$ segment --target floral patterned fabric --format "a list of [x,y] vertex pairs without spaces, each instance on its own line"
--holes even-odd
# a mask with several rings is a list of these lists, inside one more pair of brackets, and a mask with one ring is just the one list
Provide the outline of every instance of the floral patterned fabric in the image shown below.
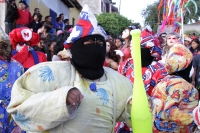
[[[8,112],[12,114],[16,122],[20,127],[28,132],[41,133],[100,133],[98,132],[106,133],[110,133],[114,130],[116,120],[120,120],[124,121],[128,124],[131,123],[130,119],[125,110],[128,98],[132,95],[132,85],[129,80],[117,72],[109,68],[104,68],[105,81],[95,82],[86,79],[80,76],[73,66],[69,63],[64,61],[57,61],[53,62],[47,62],[36,65],[27,70],[14,84],[12,94],[12,98],[7,110]],[[66,104],[66,98],[69,90],[74,87],[78,88],[84,96],[81,103],[77,106],[77,110],[74,112],[72,107]]]
[[195,124],[194,125],[192,114],[193,109],[197,106],[199,97],[198,95],[198,91],[189,83],[185,80],[178,76],[167,76],[157,84],[152,93],[153,109],[153,120],[154,122],[153,133],[163,133],[167,132],[184,133],[188,133],[192,132],[193,129]]
[[[152,90],[157,83],[167,75],[166,71],[165,70],[164,66],[159,63],[155,62],[152,63],[152,64],[147,67],[143,67],[142,70],[142,76],[145,88],[146,91],[149,96],[151,96],[151,94]],[[134,82],[134,69],[133,60],[130,58],[124,62],[122,62],[119,66],[119,67],[118,71],[123,75],[128,78],[131,82]]]
[[[195,125],[193,121],[192,113],[193,109],[197,106],[199,97],[197,89],[181,77],[179,76],[173,75],[169,75],[159,82],[155,87],[152,92],[153,112],[153,132],[156,133],[163,133],[167,132],[180,133],[190,133],[194,131]],[[182,44],[174,44],[170,49],[166,57],[166,62],[165,66],[166,70],[169,74],[176,73],[180,71],[183,71],[188,67],[192,60],[192,53]]]
[[11,116],[7,113],[6,109],[9,103],[10,103],[11,97],[11,93],[12,87],[15,81],[16,80],[21,76],[23,72],[23,68],[21,64],[12,60],[11,62],[8,62],[0,60],[0,132],[3,133],[21,133],[23,132],[16,124],[13,120]]
[[172,46],[167,54],[165,63],[165,67],[168,73],[171,74],[175,72],[176,72],[186,69],[190,64],[193,58],[193,56],[189,49],[182,44],[176,43],[178,44],[174,44],[173,47]]

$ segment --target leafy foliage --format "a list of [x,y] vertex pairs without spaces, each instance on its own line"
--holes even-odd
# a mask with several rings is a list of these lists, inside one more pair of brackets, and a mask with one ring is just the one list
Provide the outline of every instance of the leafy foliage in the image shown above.
[[197,35],[199,35],[200,33],[199,31],[193,30],[188,30],[184,32],[186,35],[190,35],[188,34],[192,35],[194,33]]
[[117,13],[103,13],[101,14],[96,16],[97,19],[99,24],[102,26],[107,33],[108,34],[113,35],[117,35],[121,34],[121,33],[124,29],[132,24],[132,21],[121,15]]
[[198,10],[197,14],[195,14],[195,5],[191,2],[189,3],[187,11],[185,14],[184,19],[184,23],[187,24],[188,22],[192,22],[192,20],[196,22],[199,20],[200,14],[200,1],[198,0],[193,0],[196,2]]
[[[150,25],[152,29],[156,29],[157,25],[160,23],[161,23],[161,17],[158,19],[158,10],[157,8],[159,4],[159,1],[155,1],[154,3],[147,6],[145,10],[144,8],[141,13],[141,14],[145,19],[145,20],[144,24],[146,25]],[[162,8],[161,11],[163,11]],[[159,13],[162,14],[162,13],[163,12]],[[159,15],[161,16],[163,15]],[[155,25],[156,27],[154,27]]]

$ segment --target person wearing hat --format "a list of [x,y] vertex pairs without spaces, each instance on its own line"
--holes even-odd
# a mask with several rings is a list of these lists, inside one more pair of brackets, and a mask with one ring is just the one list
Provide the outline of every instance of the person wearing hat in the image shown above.
[[109,133],[113,132],[116,120],[123,120],[130,124],[132,122],[127,117],[125,108],[126,108],[128,98],[132,95],[132,85],[129,80],[117,72],[109,68],[103,67],[106,53],[106,34],[102,27],[98,25],[96,18],[87,5],[85,5],[80,13],[78,22],[67,40],[68,43],[72,43],[71,50],[72,57],[71,57],[70,62],[60,61],[41,63],[32,67],[16,81],[13,88],[11,101],[7,109],[8,112],[15,118],[15,122],[23,129],[28,132],[68,133],[96,133],[100,132],[105,133]]
[[[143,79],[146,91],[149,97],[151,94],[152,90],[157,83],[163,78],[167,75],[166,70],[165,72],[164,66],[159,63],[158,62],[158,61],[161,57],[162,51],[159,45],[158,39],[157,39],[152,30],[149,26],[148,26],[144,28],[141,33],[141,53],[142,71]],[[134,59],[130,58],[125,61],[119,64],[118,71],[123,75],[129,79],[130,81],[134,83],[134,67],[133,60]],[[132,47],[130,47],[130,50],[132,50]]]
[[12,53],[12,58],[16,60],[22,64],[25,70],[25,71],[31,67],[37,64],[42,62],[46,62],[47,60],[46,56],[44,53],[37,51],[36,52],[33,48],[33,46],[35,46],[40,42],[40,38],[39,34],[35,33],[36,32],[31,31],[31,29],[24,27],[20,28],[18,28],[13,30],[9,35],[10,37],[10,41],[12,45],[13,50]]
[[[156,84],[160,82],[166,75],[167,77],[167,73],[163,65],[161,65],[158,61],[161,57],[162,51],[160,47],[158,39],[155,35],[151,28],[148,26],[146,26],[142,31],[140,36],[141,38],[141,54],[142,72],[142,76],[145,89],[148,97],[149,103],[151,103],[151,95],[152,91]],[[134,59],[130,58],[125,61],[119,64],[118,71],[123,75],[129,79],[130,81],[134,83]],[[125,123],[121,122],[118,122],[116,127],[115,128],[116,133],[120,133],[124,131],[129,132],[130,130]],[[130,50],[132,50],[132,45],[131,43]]]
[[14,82],[23,74],[23,67],[20,63],[16,61],[11,58],[11,46],[10,42],[9,37],[2,29],[0,26],[0,71],[1,69],[0,74],[0,132],[3,133],[22,133],[22,130],[16,125],[14,121],[11,117],[10,114],[7,113],[6,109],[11,99],[11,93]]
[[153,104],[152,108],[153,120],[153,133],[164,133],[168,132],[172,133],[192,133],[195,126],[193,120],[192,112],[194,108],[198,105],[198,101],[199,97],[197,89],[191,84],[187,80],[188,73],[191,71],[189,67],[192,61],[193,56],[189,49],[182,44],[175,43],[169,50],[167,54],[166,59],[165,68],[169,75],[160,81],[154,88],[152,92],[152,100]]
[[166,36],[166,39],[164,44],[162,46],[162,54],[161,58],[163,59],[159,60],[159,63],[162,63],[160,64],[165,65],[166,56],[169,50],[173,45],[174,43],[181,42],[179,40],[180,38],[178,34],[174,32],[170,32],[172,33],[168,33]]
[[192,40],[190,37],[186,36],[184,38],[184,44],[189,50],[191,46],[191,42]]
[[166,40],[167,33],[164,32],[160,34],[158,38],[159,38],[161,47],[162,49],[164,47]]
[[30,12],[28,12],[30,11],[26,9],[27,5],[28,4],[24,1],[22,0],[19,2],[18,17],[16,23],[16,28],[24,27],[28,27],[31,21],[32,21],[32,17]]

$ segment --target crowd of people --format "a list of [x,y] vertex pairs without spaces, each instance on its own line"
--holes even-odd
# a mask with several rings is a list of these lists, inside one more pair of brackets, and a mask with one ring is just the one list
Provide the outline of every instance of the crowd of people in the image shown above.
[[[134,132],[131,128],[131,120],[130,116],[132,89],[132,84],[134,84],[134,64],[134,59],[132,56],[132,38],[130,34],[131,30],[136,30],[135,26],[129,26],[123,30],[121,38],[113,38],[107,35],[103,28],[98,23],[94,15],[86,4],[80,14],[78,23],[73,27],[69,26],[68,20],[64,20],[64,14],[60,14],[55,25],[51,24],[51,16],[46,16],[44,22],[41,21],[42,16],[37,7],[32,17],[28,9],[28,5],[23,1],[19,1],[19,8],[18,10],[14,0],[9,0],[5,22],[9,32],[9,36],[0,28],[0,76],[1,80],[0,87],[1,91],[0,107],[0,132],[5,133],[25,133],[38,132],[61,133],[71,132],[78,133],[92,133],[101,132],[129,133]],[[185,35],[184,40],[176,33],[167,33],[155,34],[150,26],[146,26],[141,29],[141,54],[142,72],[142,77],[149,102],[153,125],[152,130],[153,133],[164,133],[168,132],[185,133],[196,133],[200,132],[200,109],[198,104],[200,91],[200,43],[199,39],[195,34],[191,35]],[[16,19],[16,28],[11,27]]]

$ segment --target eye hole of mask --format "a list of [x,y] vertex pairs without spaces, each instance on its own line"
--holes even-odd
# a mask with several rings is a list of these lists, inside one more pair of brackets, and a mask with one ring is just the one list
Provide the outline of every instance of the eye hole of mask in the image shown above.
[[95,40],[97,41],[90,39],[86,40],[83,44],[85,45],[97,43],[98,44],[103,45],[103,41],[99,40]]

